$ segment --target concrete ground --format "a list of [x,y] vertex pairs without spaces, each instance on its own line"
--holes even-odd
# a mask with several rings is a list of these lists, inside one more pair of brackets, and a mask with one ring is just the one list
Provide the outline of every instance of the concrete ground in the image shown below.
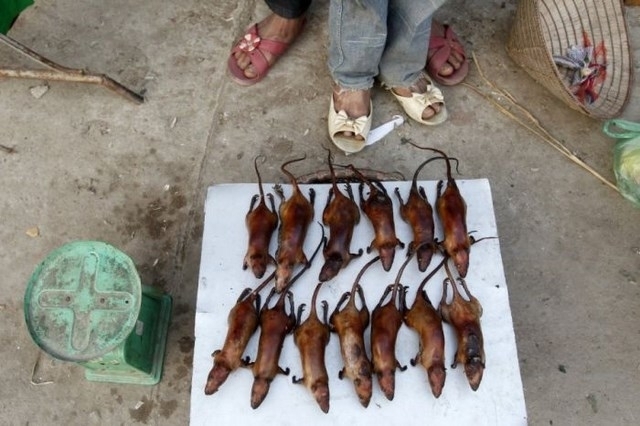
[[[2,291],[0,298],[0,355],[4,385],[0,387],[2,424],[184,424],[188,423],[195,305],[206,187],[218,183],[255,181],[252,160],[259,152],[268,156],[262,178],[276,183],[284,180],[278,168],[283,159],[307,154],[307,161],[294,169],[296,175],[325,169],[326,123],[330,83],[326,67],[328,1],[314,2],[305,33],[261,85],[244,89],[226,77],[226,61],[231,42],[249,24],[267,13],[262,1],[127,1],[91,2],[40,0],[20,17],[8,35],[60,64],[102,72],[145,95],[146,102],[138,106],[99,86],[52,82],[43,97],[35,98],[29,90],[45,82],[14,79],[0,80],[0,144],[16,149],[12,154],[0,149],[2,217],[0,224]],[[431,129],[408,123],[374,146],[348,159],[359,166],[411,175],[423,156],[400,142],[402,137],[443,149],[460,160],[462,179],[488,178],[491,183],[516,336],[529,421],[533,425],[637,424],[640,418],[640,327],[640,210],[464,85],[444,89],[451,117],[445,125]],[[76,239],[104,240],[120,248],[133,258],[144,281],[173,295],[174,307],[163,380],[154,387],[87,382],[80,366],[52,359],[33,343],[25,326],[22,304],[26,283],[37,264],[54,248]],[[602,123],[569,108],[536,83],[506,55],[505,47],[517,0],[451,1],[437,16],[452,25],[478,59],[486,76],[516,97],[550,133],[611,182],[613,140],[602,134]],[[389,94],[377,89],[374,94],[374,126],[401,111]],[[14,52],[0,48],[1,66],[16,66],[25,62]],[[639,12],[629,8],[629,25],[633,39],[640,40]],[[486,91],[487,85],[473,65],[467,82]],[[632,102],[623,116],[639,121],[640,109]],[[422,179],[440,179],[441,169],[424,170]],[[345,162],[345,156],[335,151],[337,162]]]

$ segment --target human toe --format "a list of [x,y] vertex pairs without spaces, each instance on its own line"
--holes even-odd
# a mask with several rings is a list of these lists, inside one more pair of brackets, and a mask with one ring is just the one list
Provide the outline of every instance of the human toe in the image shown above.
[[233,57],[235,61],[238,68],[242,71],[246,78],[250,79],[255,78],[257,74],[251,63],[251,59],[248,55],[241,51],[233,53]]
[[448,62],[445,62],[441,67],[438,72],[438,74],[445,77],[451,75],[456,70],[455,66]]
[[438,114],[441,108],[441,104],[433,104],[423,110],[422,115],[422,119],[424,120],[428,120]]

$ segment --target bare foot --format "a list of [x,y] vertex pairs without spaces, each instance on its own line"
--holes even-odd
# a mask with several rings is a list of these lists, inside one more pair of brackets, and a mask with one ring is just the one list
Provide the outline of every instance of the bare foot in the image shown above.
[[[391,90],[396,94],[403,97],[411,97],[413,93],[417,93],[421,94],[425,93],[430,89],[429,87],[432,83],[428,79],[424,73],[423,73],[419,79],[412,86],[408,87],[393,87]],[[435,103],[427,107],[426,107],[422,113],[422,119],[427,120],[439,113],[443,105],[442,103]]]
[[[258,33],[262,39],[268,39],[288,43],[293,42],[301,32],[305,19],[304,17],[289,19],[283,18],[273,13],[258,23]],[[243,70],[246,77],[250,79],[257,77],[257,73],[250,61],[250,57],[243,51],[239,51],[233,55],[239,68]],[[270,66],[276,59],[268,52],[263,52]]]
[[[443,77],[447,77],[453,74],[457,70],[461,67],[465,59],[463,55],[456,51],[452,50],[451,49],[451,53],[447,61],[443,64],[437,74]],[[442,23],[433,20],[432,23],[431,31],[441,35],[444,34],[444,27]]]
[[[363,116],[368,116],[370,113],[370,105],[371,95],[370,90],[356,90],[342,89],[334,84],[333,91],[334,110],[337,112],[344,110],[348,117],[356,119]],[[342,132],[341,135],[348,138],[354,138],[357,140],[364,140],[363,135],[355,135],[351,132]]]

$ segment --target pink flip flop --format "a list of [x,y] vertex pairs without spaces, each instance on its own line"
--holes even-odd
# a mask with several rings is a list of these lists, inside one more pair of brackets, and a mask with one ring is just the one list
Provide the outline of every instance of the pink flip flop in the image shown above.
[[[258,24],[253,24],[246,33],[235,45],[231,51],[228,61],[228,68],[234,81],[243,86],[249,86],[257,83],[263,79],[267,74],[270,68],[277,60],[289,47],[290,43],[261,38],[258,32]],[[244,74],[244,70],[239,67],[234,57],[235,52],[245,52],[249,57],[252,65],[257,74],[251,79]],[[265,51],[274,56],[274,61],[270,65],[265,55]]]
[[[432,25],[432,30],[430,40],[426,66],[426,70],[433,80],[442,85],[450,86],[462,82],[468,73],[469,67],[464,48],[457,36],[449,25],[445,25],[434,22]],[[440,75],[439,72],[442,67],[448,60],[453,50],[458,53],[464,58],[460,68],[454,71],[451,75],[445,76]]]

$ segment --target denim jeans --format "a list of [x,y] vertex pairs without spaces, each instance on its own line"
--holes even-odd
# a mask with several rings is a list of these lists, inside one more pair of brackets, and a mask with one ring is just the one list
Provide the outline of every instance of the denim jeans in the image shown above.
[[271,11],[283,18],[292,19],[301,17],[307,10],[311,4],[311,0],[265,0],[265,2]]
[[384,84],[391,87],[407,87],[415,83],[425,66],[429,43],[432,15],[447,0],[330,0],[329,20],[330,40],[328,63],[331,76],[340,87],[353,90],[367,89],[372,87],[376,76]]

